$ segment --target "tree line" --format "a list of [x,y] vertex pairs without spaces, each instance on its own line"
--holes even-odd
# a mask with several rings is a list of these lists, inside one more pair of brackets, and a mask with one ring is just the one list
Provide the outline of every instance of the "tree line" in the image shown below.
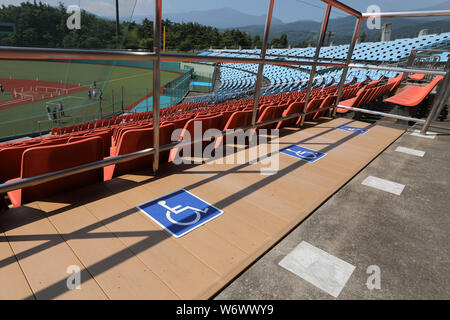
[[[145,18],[141,23],[131,22],[121,22],[120,27],[120,35],[117,39],[115,22],[81,10],[81,30],[69,30],[66,25],[67,20],[71,14],[66,12],[66,7],[60,3],[57,7],[53,7],[40,1],[24,2],[19,5],[1,5],[0,10],[0,23],[16,23],[16,33],[0,33],[0,45],[7,46],[18,46],[64,48],[103,49],[116,49],[119,42],[121,48],[130,49],[153,49],[153,22]],[[183,51],[199,50],[211,48],[261,48],[262,41],[259,35],[251,37],[248,33],[235,29],[221,31],[213,27],[190,22],[182,23],[173,22],[167,19],[161,22],[166,31],[165,38],[166,50]],[[284,32],[279,38],[273,38],[267,46],[277,48],[285,48],[289,46],[287,36]]]

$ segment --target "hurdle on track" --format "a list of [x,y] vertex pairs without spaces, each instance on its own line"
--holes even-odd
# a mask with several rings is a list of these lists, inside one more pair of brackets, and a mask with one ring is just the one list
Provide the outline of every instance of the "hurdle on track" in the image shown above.
[[35,86],[37,92],[39,88],[40,89],[45,89],[45,92],[49,92],[49,90],[56,92],[60,91],[66,93],[64,94],[68,94],[69,93],[69,89],[57,87],[43,86]]

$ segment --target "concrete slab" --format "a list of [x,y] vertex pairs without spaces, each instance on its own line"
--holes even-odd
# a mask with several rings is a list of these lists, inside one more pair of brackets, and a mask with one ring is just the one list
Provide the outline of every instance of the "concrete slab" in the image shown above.
[[367,186],[384,191],[399,195],[401,194],[405,186],[405,185],[380,178],[372,176],[368,176],[362,183],[363,185]]
[[425,153],[424,151],[414,149],[401,146],[398,146],[395,150],[395,151],[400,152],[407,154],[416,156],[421,157],[422,157],[426,154]]
[[354,266],[316,247],[303,240],[296,248],[280,261],[279,265],[333,296],[338,297],[354,270]]

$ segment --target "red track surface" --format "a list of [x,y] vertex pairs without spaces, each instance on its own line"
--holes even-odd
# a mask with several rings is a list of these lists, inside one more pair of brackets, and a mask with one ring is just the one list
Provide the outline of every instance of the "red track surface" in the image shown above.
[[[25,104],[40,101],[59,96],[61,96],[87,90],[90,88],[70,84],[36,80],[14,79],[0,78],[0,84],[2,84],[6,92],[10,92],[14,94],[14,90],[17,95],[16,99],[1,101],[0,104],[0,110],[16,107]],[[18,96],[25,95],[27,98],[23,99]]]

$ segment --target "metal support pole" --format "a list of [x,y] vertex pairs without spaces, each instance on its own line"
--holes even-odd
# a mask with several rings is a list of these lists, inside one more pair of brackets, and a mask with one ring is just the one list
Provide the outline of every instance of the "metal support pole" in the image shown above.
[[119,49],[119,42],[120,44],[119,38],[119,34],[120,32],[119,27],[120,23],[119,18],[119,5],[118,1],[120,0],[116,0],[116,49]]
[[114,117],[114,108],[115,100],[114,93],[114,89],[112,89],[112,112]]
[[450,60],[448,60],[445,67],[446,73],[445,77],[441,81],[439,89],[440,88],[433,101],[433,105],[426,120],[426,121],[421,130],[421,134],[426,134],[427,131],[432,121],[435,120],[440,113],[448,97],[450,89],[449,90],[450,84]]
[[[348,72],[348,67],[351,61],[354,49],[355,46],[358,39],[360,28],[362,22],[362,18],[358,18],[356,22],[354,32],[352,37],[352,41],[349,47],[346,60],[346,66],[343,71],[339,84],[337,96],[335,105],[337,106],[340,102],[343,90],[343,88]],[[333,109],[333,113],[332,114],[334,118],[336,115],[337,107]]]
[[[411,52],[406,64],[406,68],[409,68],[413,66],[413,63],[416,57],[416,51],[413,49]],[[402,81],[404,81],[408,78],[408,74],[410,73],[404,72],[402,77]]]
[[300,126],[303,126],[307,106],[309,102],[310,94],[311,89],[314,76],[315,76],[317,63],[326,32],[329,18],[332,6],[331,4],[328,4],[322,23],[320,32],[314,57],[310,75],[307,88],[307,92],[305,97],[305,101],[304,108],[302,113]]
[[160,71],[161,27],[161,22],[162,0],[155,0],[154,33],[154,52],[156,56],[156,60],[153,61],[153,132],[153,148],[155,148],[154,158],[153,163],[153,170],[156,175],[159,167],[159,143],[160,111]]
[[124,112],[124,88],[122,85],[121,90],[121,101],[122,115]]
[[256,120],[258,109],[259,100],[263,74],[265,55],[266,57],[266,51],[272,17],[274,2],[274,0],[269,0],[269,4],[266,19],[265,29],[264,33],[264,37],[261,49],[261,58],[262,60],[258,67],[257,78],[256,77],[255,87],[254,98],[252,118],[252,126],[254,127]]

